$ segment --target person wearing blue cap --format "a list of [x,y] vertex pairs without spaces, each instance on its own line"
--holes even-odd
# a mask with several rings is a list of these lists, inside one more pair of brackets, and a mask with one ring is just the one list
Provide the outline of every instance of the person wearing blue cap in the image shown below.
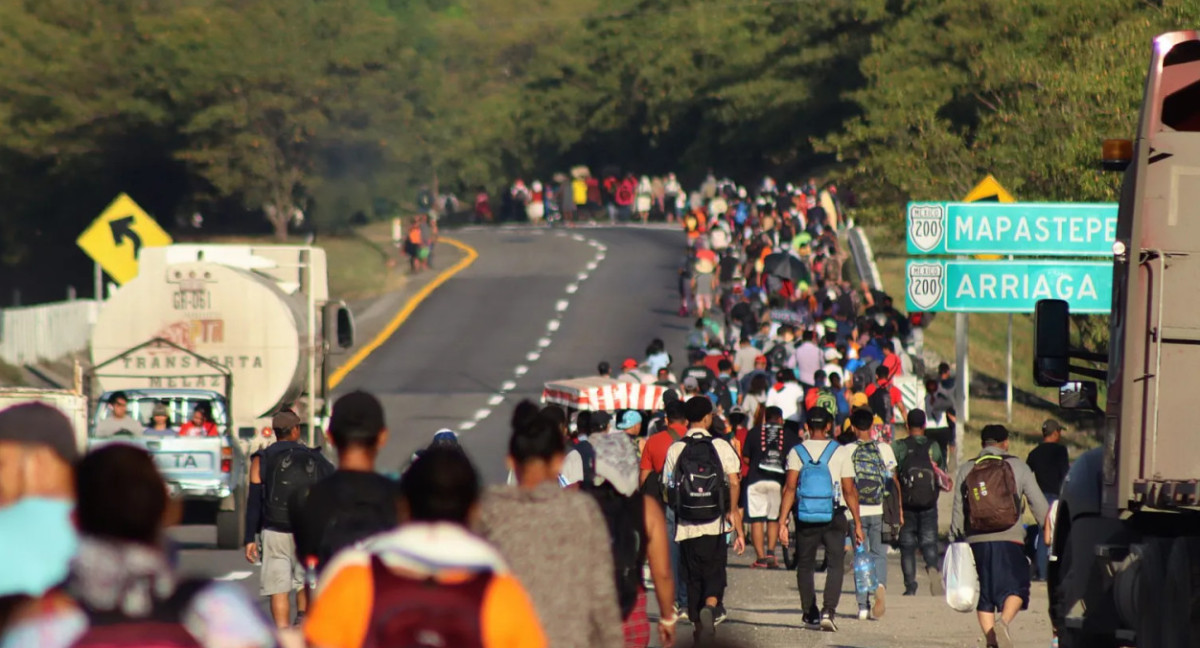
[[642,436],[643,418],[637,410],[626,410],[620,416],[615,427],[619,431],[624,432],[635,445],[637,449],[637,455],[640,460],[645,445],[646,439]]

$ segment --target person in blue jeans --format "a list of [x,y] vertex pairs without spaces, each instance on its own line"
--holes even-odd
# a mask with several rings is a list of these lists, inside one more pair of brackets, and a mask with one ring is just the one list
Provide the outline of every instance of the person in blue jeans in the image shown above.
[[[1054,419],[1048,419],[1042,424],[1043,441],[1029,453],[1026,462],[1033,473],[1040,489],[1049,506],[1058,499],[1061,487],[1070,466],[1068,451],[1061,443],[1062,425]],[[1048,561],[1048,550],[1043,538],[1043,529],[1039,528],[1035,541],[1037,576],[1036,580],[1045,580],[1047,575]]]
[[906,420],[908,436],[893,443],[893,449],[899,467],[898,471],[905,490],[901,492],[904,520],[900,533],[901,566],[905,584],[904,597],[917,594],[917,549],[921,551],[933,596],[944,595],[938,565],[938,515],[937,504],[940,493],[937,477],[930,471],[934,465],[945,471],[945,462],[939,445],[926,436],[927,417],[923,409],[909,410]]
[[[850,507],[856,523],[855,534],[874,558],[876,587],[873,606],[870,593],[856,594],[859,619],[881,618],[885,611],[885,599],[887,579],[887,545],[882,541],[883,518],[883,500],[890,486],[895,494],[901,491],[896,475],[897,462],[893,450],[888,444],[871,440],[871,433],[875,416],[869,408],[859,408],[852,412],[850,419],[857,440],[840,448],[831,462],[831,467],[837,466],[837,479],[852,479],[857,493],[857,507]],[[900,522],[904,524],[903,511]]]

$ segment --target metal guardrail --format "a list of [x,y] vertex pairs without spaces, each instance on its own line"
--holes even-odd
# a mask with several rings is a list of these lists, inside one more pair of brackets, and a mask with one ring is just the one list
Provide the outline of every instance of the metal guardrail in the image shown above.
[[847,236],[851,254],[861,279],[867,282],[872,289],[883,291],[883,283],[879,272],[874,260],[874,256],[869,239],[861,228],[853,227],[848,232]]
[[0,309],[0,360],[15,365],[33,364],[43,360],[53,360],[69,354],[87,350],[92,328],[96,320],[100,304],[91,300],[76,300],[25,307]]

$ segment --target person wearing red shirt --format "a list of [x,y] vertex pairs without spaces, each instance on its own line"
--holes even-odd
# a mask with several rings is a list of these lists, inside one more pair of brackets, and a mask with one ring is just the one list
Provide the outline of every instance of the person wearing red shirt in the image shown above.
[[204,437],[202,436],[214,437],[219,435],[219,431],[212,419],[210,407],[205,403],[201,403],[196,406],[192,414],[192,419],[180,426],[179,436],[184,437]]
[[[683,401],[675,400],[665,404],[667,428],[649,437],[643,450],[640,467],[640,481],[643,494],[662,500],[664,496],[662,479],[668,448],[688,434],[688,423]],[[675,579],[676,607],[675,614],[687,610],[687,589],[680,565],[680,556],[679,547],[675,539],[676,531],[676,522],[674,508],[665,505],[671,564]]]
[[[891,379],[888,368],[881,364],[876,370],[877,380],[865,388],[863,393],[871,402],[873,394],[882,389],[887,391],[892,409],[898,406],[901,411],[901,416],[907,418],[908,410],[903,401],[902,393],[894,384]],[[879,439],[890,444],[892,435],[893,412],[882,412],[876,411],[875,414],[883,419],[883,426],[885,439]]]

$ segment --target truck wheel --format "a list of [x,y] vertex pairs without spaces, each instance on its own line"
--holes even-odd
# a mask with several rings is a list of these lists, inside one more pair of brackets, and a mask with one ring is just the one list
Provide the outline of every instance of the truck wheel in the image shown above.
[[1169,641],[1166,626],[1167,619],[1164,608],[1167,584],[1166,566],[1172,544],[1170,539],[1147,538],[1144,544],[1139,582],[1137,641],[1139,648],[1175,648]]
[[218,510],[216,518],[217,536],[217,545],[219,549],[237,549],[243,546],[245,527],[244,498],[240,489],[234,493],[234,510]]
[[1164,629],[1168,640],[1167,646],[1200,646],[1200,601],[1196,600],[1200,585],[1200,561],[1193,552],[1200,551],[1200,538],[1192,537],[1181,537],[1174,540],[1167,562],[1165,595],[1163,601]]

